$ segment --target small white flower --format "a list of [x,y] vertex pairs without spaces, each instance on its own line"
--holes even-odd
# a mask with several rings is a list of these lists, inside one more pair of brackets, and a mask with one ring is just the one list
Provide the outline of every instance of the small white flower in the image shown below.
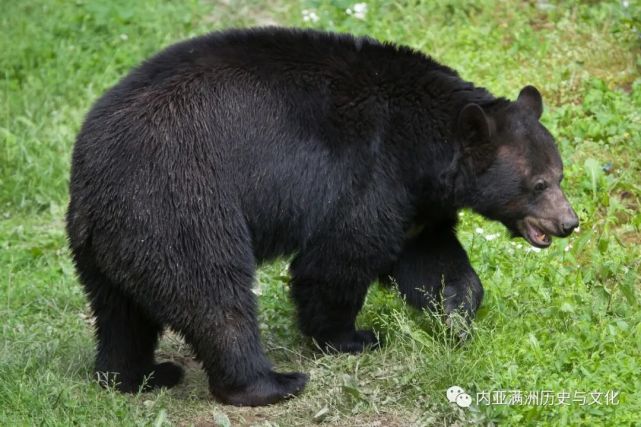
[[484,236],[486,240],[491,241],[499,237],[499,234],[497,233],[495,234],[489,234]]
[[535,247],[528,247],[527,249],[526,247],[526,252],[534,252],[536,253],[541,252],[541,248]]
[[302,17],[304,22],[310,22],[315,23],[319,21],[319,17],[314,10],[308,9],[306,9],[302,11]]
[[624,8],[628,8],[629,6],[629,2],[628,0],[624,0],[622,1],[622,5]]
[[480,227],[477,227],[475,230],[476,233],[479,234],[484,234],[484,230]]
[[368,6],[366,3],[357,3],[352,6],[352,7],[347,9],[346,12],[349,15],[361,20],[365,19],[367,14]]
[[550,0],[538,0],[536,5],[538,9],[548,11],[546,10],[551,10],[555,8],[555,5],[552,4],[548,1]]
[[575,233],[579,233],[580,231],[580,226],[577,226],[574,231]]
[[564,249],[565,252],[569,252],[571,250],[572,246],[572,244],[568,244]]
[[128,35],[125,33],[121,33],[123,34],[120,34],[119,38],[124,41],[128,40]]
[[461,211],[457,214],[461,217],[465,216],[464,215],[464,211]]

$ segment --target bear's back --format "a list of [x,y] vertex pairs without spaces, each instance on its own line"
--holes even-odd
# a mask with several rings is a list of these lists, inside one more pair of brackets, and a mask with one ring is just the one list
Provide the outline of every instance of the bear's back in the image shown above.
[[[383,144],[389,126],[391,97],[415,99],[415,81],[431,71],[457,78],[455,72],[410,49],[383,44],[371,39],[313,31],[268,28],[215,33],[173,45],[140,65],[99,100],[89,114],[76,143],[72,172],[72,198],[98,212],[113,212],[113,217],[96,216],[100,222],[120,221],[133,224],[132,217],[143,222],[158,212],[168,215],[179,209],[212,213],[221,203],[243,211],[255,241],[264,241],[262,258],[300,246],[327,218],[349,210],[350,205],[357,203],[365,188],[381,187],[387,171],[399,170],[399,156],[389,156]],[[291,236],[284,248],[274,236]]]

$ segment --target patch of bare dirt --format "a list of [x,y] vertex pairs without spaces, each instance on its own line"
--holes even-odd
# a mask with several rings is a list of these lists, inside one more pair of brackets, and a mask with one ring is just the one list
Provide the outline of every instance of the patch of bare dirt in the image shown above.
[[[305,420],[281,419],[277,416],[275,417],[269,414],[269,408],[236,408],[230,407],[229,411],[225,410],[225,415],[232,427],[254,427],[277,424],[280,425],[303,426],[308,426],[315,425],[333,427],[405,427],[418,425],[418,421],[414,418],[409,417],[407,418],[394,414],[386,414],[355,416],[348,416],[341,418],[337,421],[326,421],[316,422],[312,419]],[[193,425],[197,427],[219,427],[225,422],[220,422],[221,418],[216,419],[213,413],[208,415],[202,415],[193,420],[186,420],[181,426],[188,426]]]

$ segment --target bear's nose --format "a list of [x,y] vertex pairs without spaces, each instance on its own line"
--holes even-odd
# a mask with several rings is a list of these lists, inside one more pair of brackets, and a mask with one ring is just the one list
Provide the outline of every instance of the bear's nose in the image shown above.
[[571,216],[563,220],[561,224],[561,227],[564,235],[569,235],[579,224],[579,220],[577,216],[573,213]]

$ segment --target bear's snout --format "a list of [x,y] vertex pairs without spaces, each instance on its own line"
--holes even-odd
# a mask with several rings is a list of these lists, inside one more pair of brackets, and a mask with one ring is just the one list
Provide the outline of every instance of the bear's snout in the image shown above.
[[560,236],[563,237],[569,236],[579,225],[579,221],[578,217],[574,211],[571,207],[569,214],[561,220],[561,226],[560,224],[561,232]]

